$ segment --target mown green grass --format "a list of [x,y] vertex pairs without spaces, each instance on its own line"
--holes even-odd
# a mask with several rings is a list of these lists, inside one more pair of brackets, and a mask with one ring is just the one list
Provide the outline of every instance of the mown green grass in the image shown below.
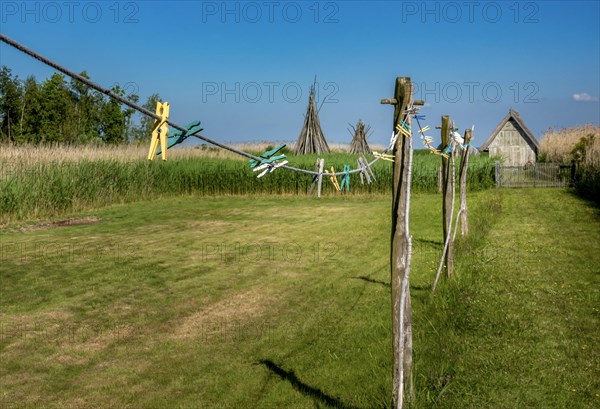
[[[96,224],[20,232],[4,230],[1,235],[0,296],[0,367],[1,401],[5,407],[234,408],[388,408],[391,392],[391,330],[389,276],[390,197],[386,196],[326,197],[320,201],[304,197],[177,197],[111,207],[79,214],[100,218]],[[458,245],[456,279],[442,281],[434,298],[429,291],[441,247],[440,195],[421,193],[413,196],[411,219],[415,252],[411,291],[413,296],[416,399],[415,407],[468,408],[593,408],[599,403],[598,294],[600,226],[598,212],[564,190],[479,191],[470,195],[472,236]]]
[[[0,164],[0,223],[30,218],[54,216],[80,210],[118,203],[123,203],[176,195],[198,195],[203,196],[252,194],[259,195],[285,194],[308,195],[312,181],[312,176],[281,169],[258,180],[245,160],[205,158],[188,158],[163,162],[159,160],[152,162],[142,159],[132,161],[104,160],[24,165],[18,163]],[[440,164],[440,157],[416,153],[412,184],[414,192],[435,192],[437,187],[437,168]],[[377,180],[372,185],[361,184],[358,174],[351,175],[351,194],[389,193],[391,188],[392,166],[390,162],[377,161],[372,168]],[[470,162],[469,186],[472,191],[493,187],[494,163],[485,157],[473,157]],[[352,168],[356,168],[359,155],[335,154],[324,155],[327,171],[333,167],[340,172],[344,164],[350,164]],[[290,164],[301,168],[313,170],[317,155],[290,156]],[[326,177],[323,184],[324,194],[337,194]]]

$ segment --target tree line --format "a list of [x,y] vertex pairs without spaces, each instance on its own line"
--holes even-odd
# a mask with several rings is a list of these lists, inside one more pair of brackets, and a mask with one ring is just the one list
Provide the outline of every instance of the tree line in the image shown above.
[[[154,119],[141,115],[135,111],[73,79],[68,82],[62,74],[56,73],[39,83],[34,76],[29,76],[24,80],[13,74],[10,68],[3,66],[0,70],[0,143],[60,143],[71,144],[98,143],[117,144],[133,142],[144,142],[149,139],[153,126]],[[114,85],[110,90],[134,103],[139,103],[139,96],[133,92],[128,94],[118,85]],[[162,100],[158,94],[152,94],[142,106],[153,112],[156,107],[156,102]],[[89,79],[85,70],[79,74]]]

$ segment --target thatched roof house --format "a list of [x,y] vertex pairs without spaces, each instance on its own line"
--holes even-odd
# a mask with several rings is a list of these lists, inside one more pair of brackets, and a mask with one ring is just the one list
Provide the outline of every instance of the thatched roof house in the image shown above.
[[500,156],[504,158],[504,165],[517,166],[524,165],[528,163],[534,163],[539,149],[539,145],[534,135],[525,124],[523,120],[517,111],[510,109],[508,114],[502,120],[483,144],[480,148],[480,151],[488,151],[490,156]]

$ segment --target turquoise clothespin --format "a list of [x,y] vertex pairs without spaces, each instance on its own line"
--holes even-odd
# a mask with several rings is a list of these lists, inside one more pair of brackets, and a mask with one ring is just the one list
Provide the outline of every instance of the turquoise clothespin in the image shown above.
[[[200,120],[196,120],[187,124],[185,132],[172,128],[169,129],[168,135],[168,139],[167,150],[174,146],[181,143],[186,139],[191,136],[203,130]],[[161,154],[161,148],[159,147],[156,152],[156,156],[157,155]]]
[[452,152],[452,148],[451,145],[449,145],[442,151],[447,154],[448,154]]
[[250,159],[249,162],[251,169],[261,165],[268,164],[272,163],[278,160],[286,158],[285,154],[274,156],[276,153],[283,149],[287,145],[283,144],[278,147],[271,150],[265,152],[258,156],[261,158],[260,162],[254,159]]
[[346,191],[349,192],[350,184],[350,165],[344,165],[343,172],[344,170],[344,176],[342,177],[342,181],[340,186],[340,190],[344,190],[344,186],[346,187]]

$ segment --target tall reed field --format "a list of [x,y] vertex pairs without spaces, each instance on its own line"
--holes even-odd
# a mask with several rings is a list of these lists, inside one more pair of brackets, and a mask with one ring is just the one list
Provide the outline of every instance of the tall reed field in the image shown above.
[[[56,216],[88,208],[176,195],[269,195],[273,194],[308,195],[312,182],[311,175],[279,169],[258,179],[257,174],[250,169],[247,159],[213,148],[177,148],[170,150],[167,161],[145,159],[147,152],[145,148],[133,146],[119,147],[62,147],[2,146],[0,150],[0,223]],[[435,192],[437,188],[437,171],[442,159],[423,151],[415,151],[412,188],[416,192]],[[391,192],[392,163],[380,160],[371,167],[376,177],[373,184],[361,184],[359,174],[352,174],[349,194],[387,194]],[[339,152],[325,155],[287,155],[291,166],[313,170],[317,156],[325,158],[325,169],[330,170],[332,166],[340,173],[346,163],[356,169],[358,156]],[[469,190],[480,190],[494,186],[494,163],[486,157],[472,156],[469,163]],[[339,194],[325,176],[323,182],[323,195]],[[249,152],[261,153],[271,146],[243,146]]]
[[543,134],[540,143],[540,153],[539,157],[541,161],[568,163],[574,160],[576,164],[575,187],[578,194],[594,201],[600,205],[600,127],[589,125],[555,130],[549,130]]

